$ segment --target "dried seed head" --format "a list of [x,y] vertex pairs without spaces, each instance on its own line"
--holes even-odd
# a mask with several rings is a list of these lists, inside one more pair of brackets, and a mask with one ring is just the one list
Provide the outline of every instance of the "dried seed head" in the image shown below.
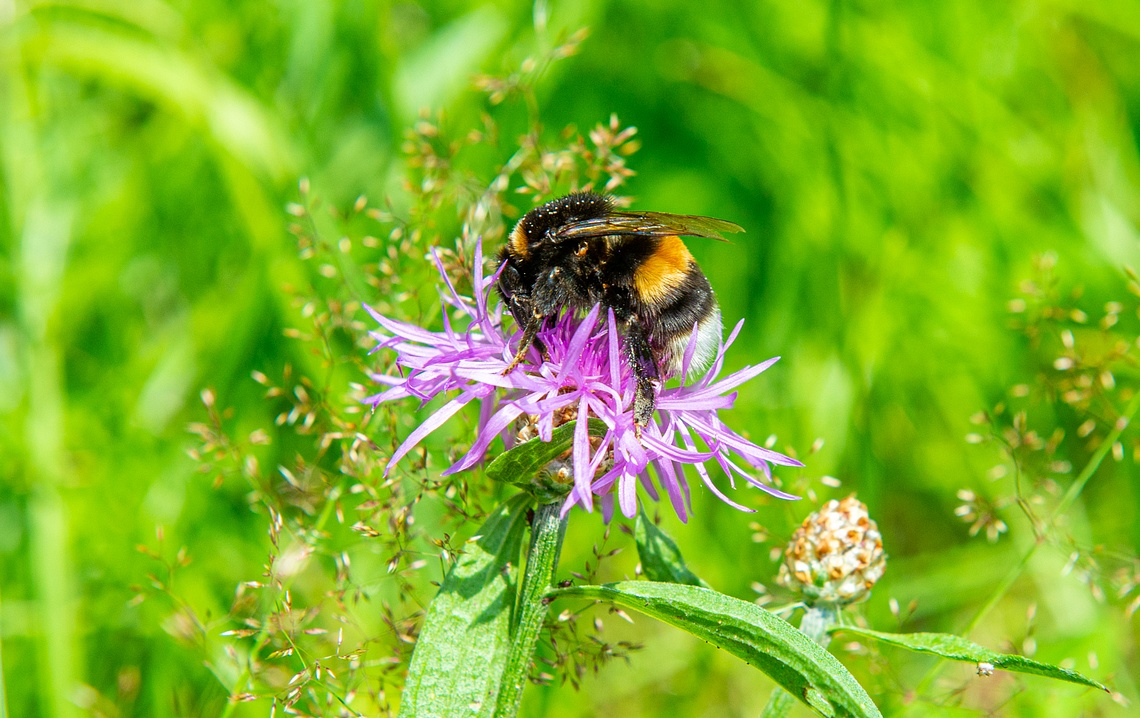
[[865,600],[874,584],[879,580],[885,571],[886,559],[877,525],[869,516],[867,507],[852,495],[840,501],[832,500],[807,518],[794,534],[784,553],[784,562],[779,569],[778,582],[797,593],[810,605],[830,604],[840,606]]

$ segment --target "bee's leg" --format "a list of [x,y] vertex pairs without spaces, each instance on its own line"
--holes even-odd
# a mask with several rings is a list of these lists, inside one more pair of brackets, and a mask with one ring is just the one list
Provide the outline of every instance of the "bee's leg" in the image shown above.
[[546,276],[546,281],[537,283],[532,297],[524,297],[515,294],[511,310],[517,321],[524,331],[516,354],[510,365],[503,371],[503,375],[508,374],[524,360],[527,352],[532,345],[539,350],[544,359],[549,358],[546,348],[537,336],[538,331],[545,325],[548,318],[557,314],[560,308],[566,302],[566,290],[559,281],[559,269],[555,268]]
[[536,312],[532,312],[526,323],[522,328],[522,337],[519,341],[519,349],[515,353],[510,365],[503,369],[503,376],[514,372],[514,368],[522,364],[522,360],[527,358],[527,353],[531,345],[535,345],[542,354],[546,357],[546,349],[538,337],[538,332],[546,322],[546,317],[540,315]]
[[522,338],[519,342],[519,351],[515,355],[510,366],[503,370],[504,375],[509,374],[527,358],[527,351],[534,345],[545,359],[549,358],[545,346],[538,337],[538,331],[546,325],[546,320],[557,315],[569,298],[567,290],[561,276],[562,272],[561,268],[554,267],[545,277],[538,280],[531,296],[523,297],[515,294],[511,310],[512,315],[522,328]]
[[550,361],[551,357],[547,349],[541,339],[536,336],[532,341],[532,345],[538,350],[543,361]]
[[636,385],[633,409],[636,435],[640,438],[641,429],[650,422],[656,407],[656,384],[659,380],[659,371],[651,350],[646,330],[635,314],[627,319],[625,333],[626,345],[629,361],[635,380]]

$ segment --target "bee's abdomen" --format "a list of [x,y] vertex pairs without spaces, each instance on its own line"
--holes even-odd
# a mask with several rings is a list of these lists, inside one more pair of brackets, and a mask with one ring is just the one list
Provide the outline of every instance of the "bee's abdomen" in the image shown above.
[[691,254],[679,237],[669,236],[655,240],[651,250],[636,268],[633,277],[633,283],[639,299],[646,304],[664,303],[682,287],[691,271],[696,266]]
[[660,301],[643,306],[642,312],[653,328],[651,343],[658,357],[659,367],[665,376],[674,376],[680,373],[684,354],[692,336],[693,328],[697,325],[697,339],[690,371],[698,370],[708,365],[718,348],[722,337],[721,317],[715,296],[707,279],[696,263],[691,261],[685,273]]

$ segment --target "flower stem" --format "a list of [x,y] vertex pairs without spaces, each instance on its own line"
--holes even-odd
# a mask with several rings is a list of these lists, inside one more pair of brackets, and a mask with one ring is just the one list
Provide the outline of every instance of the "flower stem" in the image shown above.
[[547,610],[547,593],[556,567],[566,524],[561,517],[561,503],[542,504],[536,509],[532,524],[532,535],[518,607],[518,617],[494,713],[495,718],[512,718],[518,713],[523,688],[529,675],[530,665]]
[[[830,641],[829,629],[837,623],[838,609],[831,607],[817,607],[813,606],[807,608],[801,620],[800,630],[820,646],[826,648]],[[781,687],[777,686],[774,690],[767,705],[762,713],[760,718],[783,718],[787,716],[796,699]]]

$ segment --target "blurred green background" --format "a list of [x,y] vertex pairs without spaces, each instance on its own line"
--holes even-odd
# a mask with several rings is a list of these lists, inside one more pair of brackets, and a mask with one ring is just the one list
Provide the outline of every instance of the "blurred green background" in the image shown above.
[[[788,481],[820,499],[856,491],[877,519],[892,561],[864,614],[879,629],[962,631],[1035,538],[1033,527],[1007,498],[1021,472],[994,443],[968,444],[972,414],[1017,401],[1040,436],[1066,431],[1055,458],[1072,466],[1024,490],[1047,503],[1082,469],[1136,387],[1136,298],[1122,267],[1140,264],[1140,3],[1129,0],[936,3],[636,0],[530,3],[87,0],[51,2],[0,1],[0,530],[0,657],[8,716],[268,715],[271,701],[227,702],[245,687],[227,630],[236,584],[262,577],[270,522],[239,477],[215,487],[186,451],[200,444],[185,428],[207,418],[198,391],[211,386],[238,434],[273,425],[276,408],[249,374],[259,370],[279,379],[286,364],[315,366],[305,347],[282,333],[308,321],[297,290],[314,276],[288,230],[301,176],[327,204],[348,209],[359,195],[406,202],[403,136],[422,106],[446,110],[447,124],[463,130],[490,111],[504,128],[498,147],[465,162],[486,185],[527,123],[519,103],[492,106],[470,79],[477,73],[508,74],[549,37],[589,26],[579,54],[550,66],[533,94],[549,137],[571,122],[583,132],[616,113],[643,143],[624,191],[638,208],[726,217],[748,229],[733,245],[690,243],[718,293],[727,323],[748,319],[730,358],[736,366],[781,354],[782,362],[742,390],[732,424],[805,453],[817,437],[825,442]],[[1068,517],[970,636],[985,645],[1071,666],[1111,684],[1119,699],[1040,679],[974,678],[972,666],[949,666],[919,692],[935,661],[897,653],[838,652],[889,715],[1129,716],[1138,706],[1137,620],[1125,611],[1134,598],[1140,489],[1129,428]],[[695,640],[638,616],[634,626],[608,629],[645,647],[581,684],[529,688],[525,715],[756,716],[772,686],[761,674]],[[664,506],[661,515],[694,569],[720,590],[748,599],[776,573],[771,555],[815,503],[776,504],[743,489],[733,495],[761,511],[741,515],[695,488],[695,516],[682,527]],[[1090,352],[1115,373],[1089,406],[1069,406],[1053,360],[1067,351],[1065,330]],[[376,575],[359,580],[360,613],[379,615],[388,557],[345,528],[337,544]],[[397,697],[400,671],[379,653],[361,664],[359,711],[372,716]],[[991,544],[955,515],[963,488],[993,499],[1009,530]],[[563,571],[582,565],[604,530],[599,516],[573,518]],[[293,584],[294,601],[321,602],[335,564],[325,555]],[[1006,302],[1024,293],[1047,320],[1039,336],[1016,327]],[[627,547],[602,575],[630,574],[636,561],[618,531],[607,545]],[[261,455],[267,467],[302,451],[293,438]],[[372,304],[390,299],[360,282],[347,295]],[[1122,302],[1118,324],[1097,328],[1111,301]],[[1039,255],[1048,251],[1055,283],[1042,282]],[[346,237],[389,232],[349,222]],[[438,537],[428,511],[417,528]],[[507,194],[521,212],[530,199]]]

